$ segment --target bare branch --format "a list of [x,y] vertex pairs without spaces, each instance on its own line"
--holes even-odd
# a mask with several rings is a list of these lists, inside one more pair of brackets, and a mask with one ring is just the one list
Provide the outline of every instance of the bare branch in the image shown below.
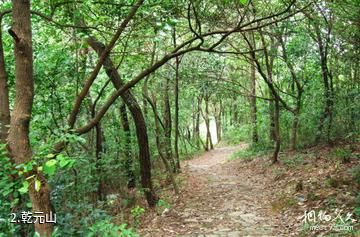
[[93,71],[85,83],[84,87],[83,88],[76,99],[68,121],[70,129],[71,128],[73,128],[76,121],[77,114],[78,114],[83,100],[87,94],[91,86],[95,80],[99,72],[102,67],[103,63],[109,54],[112,49],[115,45],[116,42],[122,33],[125,29],[127,25],[130,21],[135,15],[139,7],[140,7],[144,0],[138,0],[133,6],[126,18],[123,21],[120,25],[117,31],[114,35],[110,42],[104,50],[99,59]]

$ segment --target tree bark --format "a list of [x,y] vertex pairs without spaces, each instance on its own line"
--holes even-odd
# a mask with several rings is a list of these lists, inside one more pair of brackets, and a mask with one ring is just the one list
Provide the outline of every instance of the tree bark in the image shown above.
[[169,89],[169,79],[168,77],[165,81],[164,100],[164,105],[163,110],[164,108],[163,115],[164,126],[165,148],[165,153],[166,159],[171,162],[170,163],[175,173],[176,167],[175,162],[172,156],[171,134],[172,126],[171,110],[170,106]]
[[124,152],[126,157],[125,160],[125,169],[128,180],[128,188],[131,189],[135,187],[136,183],[135,175],[133,169],[133,158],[131,148],[131,134],[129,122],[127,114],[126,104],[122,104],[120,107],[120,113],[122,126],[125,134],[124,144],[125,152]]
[[275,104],[274,106],[275,102],[273,101],[269,101],[269,116],[270,120],[269,129],[270,127],[269,131],[269,135],[270,141],[275,141],[275,136],[276,138],[275,133]]
[[[99,60],[91,74],[84,84],[83,88],[76,98],[73,108],[69,116],[68,123],[71,129],[73,128],[77,119],[77,116],[80,110],[82,102],[88,93],[93,83],[97,77],[103,64],[110,54],[111,51],[115,45],[120,36],[123,32],[128,24],[132,19],[135,15],[137,11],[142,4],[144,0],[137,0],[131,8],[130,11],[122,22],[114,35],[107,46],[103,48],[101,55],[99,55]],[[96,125],[92,126],[93,127]]]
[[222,112],[221,110],[222,118],[222,132],[225,133],[227,132],[228,125],[228,121],[227,114],[226,106],[224,106],[226,105],[222,106]]
[[217,140],[218,144],[221,140],[222,138],[222,103],[220,99],[219,106],[215,105],[215,120],[216,128]]
[[5,61],[3,45],[2,36],[2,16],[4,15],[0,15],[0,145],[1,143],[5,144],[7,139],[10,121],[9,97],[9,94],[7,82],[7,74],[5,66]]
[[196,125],[197,109],[197,100],[198,99],[194,98],[192,100],[192,137],[195,142],[196,136]]
[[[269,54],[267,46],[263,32],[259,30],[260,35],[262,44],[265,50],[263,50],[266,68],[266,74],[262,69],[261,65],[259,61],[256,57],[254,50],[254,47],[244,33],[243,35],[245,40],[246,40],[247,44],[252,51],[251,53],[251,57],[255,63],[258,71],[264,80],[268,87],[272,100],[269,101],[270,127],[270,140],[275,142],[274,153],[273,151],[272,162],[275,163],[278,161],[278,156],[280,149],[281,142],[280,137],[280,102],[286,109],[292,110],[285,102],[280,96],[275,86],[272,78],[274,57],[275,54]],[[270,42],[271,46],[270,48],[270,52],[274,52],[277,48],[273,38],[270,38]]]
[[[291,150],[295,150],[296,149],[297,139],[297,133],[299,125],[300,107],[300,105],[298,105],[293,114],[294,117],[292,122],[292,126],[291,137],[290,146]],[[297,102],[300,103],[300,101]]]
[[[104,142],[104,136],[101,124],[101,122],[99,122],[95,127],[95,150],[96,164],[95,162],[96,177],[98,177],[97,192],[97,199],[101,201],[105,200],[106,196],[105,189],[102,165],[102,155],[104,152],[103,146]],[[88,93],[88,98],[90,106],[91,117],[92,119],[95,115],[95,108],[97,101],[96,99],[93,103],[91,96]],[[88,140],[91,147],[93,145],[93,141],[92,137],[94,136],[90,136],[88,137],[92,140]],[[85,67],[86,65],[86,59],[84,65]]]
[[195,132],[194,136],[196,140],[196,145],[199,150],[200,147],[200,140],[201,142],[200,133],[200,120],[201,104],[201,99],[202,98],[198,97],[196,103],[196,115],[195,124]]
[[[156,139],[156,143],[159,154],[160,157],[169,175],[171,182],[173,185],[174,190],[175,194],[179,194],[179,189],[176,182],[174,175],[175,172],[172,171],[175,170],[171,166],[168,159],[166,159],[165,155],[162,150],[161,134],[160,129],[159,122],[161,122],[160,118],[157,113],[156,99],[154,95],[152,95],[153,99],[151,104],[150,102],[150,104],[153,110],[154,116],[155,127]],[[149,96],[148,98],[147,97],[148,101],[150,100]],[[165,130],[165,125],[164,128]]]
[[[16,91],[15,102],[13,112],[11,119],[8,140],[8,145],[10,153],[16,164],[21,164],[31,161],[32,157],[32,150],[29,138],[29,126],[31,118],[32,109],[34,94],[33,65],[33,55],[31,29],[30,4],[30,0],[12,0],[13,12],[13,24],[9,32],[12,36],[14,40],[15,58],[15,85]],[[50,200],[50,191],[46,180],[41,173],[36,173],[36,177],[42,184],[39,191],[35,191],[34,179],[31,179],[29,187],[29,193],[32,204],[32,208],[33,212],[41,212],[49,214],[52,210]],[[43,223],[45,224],[35,223],[35,231],[42,236],[51,236],[53,229],[53,223]]]
[[237,104],[237,100],[236,102],[237,98],[235,97],[233,98],[232,107],[232,121],[231,125],[235,125],[236,126],[238,124],[239,120],[239,116]]
[[175,130],[174,143],[175,159],[176,163],[176,168],[178,172],[180,171],[181,167],[180,168],[179,149],[179,76],[180,78],[179,71],[179,66],[180,62],[178,57],[176,57],[176,65],[175,86],[174,90],[175,94],[175,111],[174,126]]
[[301,106],[301,102],[303,91],[303,89],[304,85],[302,85],[296,74],[295,70],[293,65],[289,59],[284,40],[283,39],[281,35],[278,39],[282,48],[283,54],[283,58],[290,72],[291,77],[293,81],[292,82],[292,91],[294,95],[295,85],[296,87],[296,104],[294,110],[290,111],[293,115],[292,127],[290,143],[290,147],[293,151],[294,150],[296,149],[297,139],[297,132],[299,125],[299,121]]
[[[151,162],[146,124],[140,107],[134,96],[132,94],[130,90],[128,90],[121,94],[121,97],[129,109],[135,123],[137,137],[138,143],[140,164],[141,182],[149,206],[154,207],[157,201],[157,198],[154,192],[152,183],[151,178]],[[111,59],[107,56],[103,63],[105,70],[107,74],[111,80],[114,86],[117,90],[121,88],[124,84],[122,80]],[[99,54],[97,55],[102,55],[105,48],[104,44],[98,41],[93,37],[89,37],[86,42]]]
[[104,135],[101,127],[101,123],[98,123],[95,128],[96,132],[96,158],[96,167],[98,179],[99,181],[97,189],[98,200],[102,201],[105,200],[106,197],[105,188],[103,176],[102,165],[102,159],[103,149]]
[[254,59],[253,60],[251,63],[251,94],[252,96],[250,98],[251,110],[251,114],[252,134],[252,143],[255,144],[258,142],[257,123],[257,114],[256,95],[256,68],[255,64]]
[[[174,117],[175,115],[174,122],[175,133],[174,140],[174,149],[175,155],[176,169],[179,173],[181,168],[180,166],[179,149],[179,85],[180,73],[179,75],[180,58],[176,56],[175,61],[175,84],[174,88],[175,104],[175,112]],[[176,29],[174,26],[173,35],[173,42],[175,48],[177,46],[176,37]]]
[[272,158],[272,162],[273,164],[278,162],[278,156],[280,149],[281,142],[280,135],[280,105],[278,100],[275,100],[274,103],[274,139],[275,145]]
[[325,124],[326,119],[328,119],[328,126],[327,137],[328,143],[331,143],[330,134],[331,129],[332,125],[332,116],[333,98],[332,91],[330,87],[330,85],[328,73],[326,56],[321,53],[322,49],[319,45],[320,51],[320,56],[322,75],[324,87],[324,95],[325,99],[324,110],[320,118],[315,141],[316,143],[320,141],[321,136],[323,128]]
[[205,114],[203,114],[203,115],[205,122],[207,132],[206,135],[206,146],[205,150],[208,151],[210,149],[214,149],[213,144],[211,137],[210,126],[209,109],[209,97],[207,94],[204,98],[205,104]]
[[[147,118],[148,111],[147,110],[147,101],[146,97],[148,97],[148,82],[151,74],[150,74],[145,78],[144,83],[142,88],[143,98],[143,105],[144,117]],[[154,42],[153,44],[153,48],[152,52],[150,65],[154,65],[153,64],[155,60],[157,44],[157,42]]]
[[[327,135],[327,143],[332,144],[330,135],[332,126],[333,113],[334,97],[334,93],[332,80],[332,76],[329,70],[327,61],[328,59],[328,50],[332,28],[330,23],[331,19],[327,19],[324,17],[327,24],[327,36],[323,39],[321,30],[317,22],[313,22],[313,28],[315,32],[315,40],[317,44],[319,53],[320,59],[321,72],[323,81],[324,89],[324,110],[320,118],[320,119],[316,136],[315,141],[317,143],[319,142],[322,134],[323,128],[325,124],[326,120],[328,120]],[[313,18],[307,14],[305,14],[312,22]]]

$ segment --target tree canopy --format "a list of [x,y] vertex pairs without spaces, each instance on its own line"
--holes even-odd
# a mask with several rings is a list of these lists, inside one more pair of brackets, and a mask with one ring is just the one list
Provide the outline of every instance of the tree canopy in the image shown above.
[[[150,0],[108,0],[104,1],[84,0],[65,1],[61,0],[2,0],[0,7],[0,122],[1,201],[0,217],[23,211],[57,214],[57,223],[26,225],[0,221],[0,236],[30,236],[36,232],[41,236],[97,236],[106,225],[114,226],[108,220],[120,212],[133,217],[132,229],[122,224],[113,236],[133,236],[144,208],[134,207],[134,200],[145,198],[149,208],[164,204],[162,192],[169,184],[177,195],[182,192],[178,174],[182,171],[182,161],[202,151],[208,151],[224,144],[247,143],[253,151],[266,151],[271,164],[279,164],[281,151],[297,151],[320,145],[334,147],[350,144],[353,153],[358,149],[360,125],[360,82],[359,78],[360,46],[360,2],[356,0],[337,1],[255,0],[188,1]],[[129,223],[123,218],[120,223]]]

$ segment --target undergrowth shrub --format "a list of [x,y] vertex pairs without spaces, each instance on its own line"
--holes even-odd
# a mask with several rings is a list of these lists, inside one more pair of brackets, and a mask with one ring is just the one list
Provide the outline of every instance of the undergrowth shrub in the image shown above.
[[232,144],[238,144],[241,142],[250,140],[249,139],[249,134],[251,134],[251,129],[250,125],[246,124],[242,124],[244,125],[235,126],[233,125],[229,127],[228,127],[224,134],[223,138],[227,143]]
[[350,162],[351,157],[352,153],[350,149],[346,148],[337,148],[333,153],[336,158],[339,159],[342,163],[346,163]]
[[356,165],[358,166],[353,167],[350,171],[351,174],[359,186],[360,186],[360,165]]
[[109,218],[104,220],[98,221],[93,225],[89,228],[89,230],[86,235],[88,237],[99,237],[103,236],[112,237],[139,237],[139,236],[135,231],[134,229],[130,228],[126,228],[127,226],[126,224],[122,224],[119,226],[116,225],[111,222]]
[[251,145],[245,149],[240,150],[236,152],[231,155],[230,160],[239,159],[241,159],[249,161],[255,158],[255,157],[264,155],[268,153],[270,148],[265,145],[260,143],[261,144],[255,144]]

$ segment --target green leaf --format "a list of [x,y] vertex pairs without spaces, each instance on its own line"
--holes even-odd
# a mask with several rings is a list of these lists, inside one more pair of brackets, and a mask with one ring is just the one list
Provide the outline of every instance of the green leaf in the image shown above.
[[12,192],[12,189],[8,189],[8,190],[3,191],[2,195],[6,197],[8,195]]
[[62,159],[64,160],[60,160],[59,164],[61,168],[65,167],[66,166],[70,163],[71,163],[71,160],[70,160]]
[[43,169],[44,173],[50,175],[50,176],[54,174],[56,170],[56,166],[55,166],[57,162],[58,161],[54,159],[50,159],[52,160],[48,160],[43,166]]
[[239,0],[239,1],[242,5],[246,5],[247,4],[247,0]]
[[19,189],[17,190],[22,194],[29,192],[28,191],[29,184],[28,181],[24,181],[22,184],[23,186]]
[[45,158],[52,158],[56,156],[53,154],[49,154],[45,156],[47,157]]
[[57,159],[59,162],[60,167],[63,168],[67,166],[70,167],[74,164],[75,161],[69,157],[65,156],[61,154],[57,157]]
[[34,163],[30,162],[24,165],[24,172],[27,172],[32,170],[33,168],[33,164]]
[[15,198],[11,203],[11,207],[15,207],[19,202],[19,198]]
[[57,162],[57,160],[53,159],[50,160],[45,163],[46,166],[52,167],[50,166],[55,166]]
[[37,179],[35,181],[35,190],[38,192],[40,190],[41,186],[41,182]]

